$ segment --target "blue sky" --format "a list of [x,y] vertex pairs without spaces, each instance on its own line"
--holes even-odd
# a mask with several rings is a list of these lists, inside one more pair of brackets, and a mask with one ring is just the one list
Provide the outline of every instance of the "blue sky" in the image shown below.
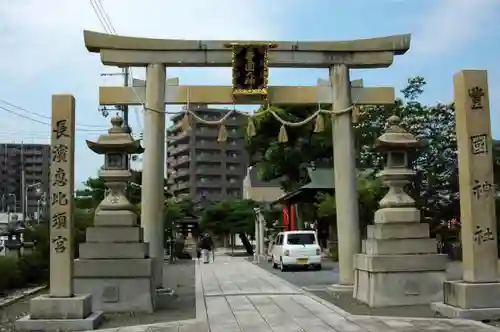
[[[393,66],[387,69],[353,70],[351,76],[355,78],[363,78],[366,86],[393,86],[399,91],[410,77],[419,75],[427,78],[428,86],[422,101],[428,103],[452,101],[452,75],[462,69],[486,69],[489,73],[493,135],[500,138],[499,118],[500,94],[500,47],[500,0],[255,0],[247,7],[245,3],[232,0],[101,0],[118,34],[164,38],[210,39],[342,40],[412,33],[412,46],[407,54],[397,57]],[[95,176],[103,160],[86,148],[85,139],[97,139],[99,131],[104,132],[109,122],[98,113],[97,86],[102,85],[118,85],[121,79],[116,77],[102,77],[99,73],[118,70],[101,66],[98,55],[88,53],[83,44],[82,29],[104,31],[88,0],[5,0],[0,2],[0,38],[1,60],[0,99],[41,115],[34,115],[0,102],[1,106],[43,123],[13,115],[1,109],[0,142],[49,142],[50,99],[52,94],[73,93],[77,100],[77,150],[76,181],[78,185],[89,176]],[[180,78],[181,84],[207,84],[230,85],[230,69],[169,69],[168,76]],[[318,78],[326,78],[327,70],[307,70],[282,69],[270,71],[270,83],[276,85],[315,85]],[[142,110],[134,109],[130,116],[132,127],[138,131],[143,127]],[[134,76],[141,79],[144,75],[144,70],[133,69]]]

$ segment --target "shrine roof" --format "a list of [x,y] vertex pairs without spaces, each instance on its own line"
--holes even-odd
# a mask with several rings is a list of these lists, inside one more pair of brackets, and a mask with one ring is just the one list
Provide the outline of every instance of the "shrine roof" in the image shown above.
[[287,193],[276,200],[273,204],[282,203],[291,203],[296,202],[300,200],[311,200],[316,192],[321,191],[331,191],[335,190],[333,168],[308,168],[308,172],[309,182],[306,184],[291,192]]

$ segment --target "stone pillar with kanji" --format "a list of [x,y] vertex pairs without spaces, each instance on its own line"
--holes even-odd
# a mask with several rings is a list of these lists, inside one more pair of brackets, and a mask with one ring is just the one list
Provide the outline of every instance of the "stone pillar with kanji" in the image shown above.
[[459,170],[461,239],[463,262],[463,280],[457,281],[445,281],[444,286],[444,298],[442,303],[433,303],[433,309],[445,316],[481,320],[500,319],[500,285],[498,271],[497,233],[495,209],[495,193],[493,171],[493,145],[491,133],[490,111],[487,72],[483,70],[464,70],[454,75],[454,83],[458,161]]
[[41,295],[30,300],[30,314],[16,321],[16,328],[20,330],[37,331],[45,331],[62,330],[67,331],[90,330],[96,328],[102,320],[103,312],[93,312],[91,292],[75,292],[73,278],[74,240],[74,209],[73,205],[74,197],[75,165],[75,98],[70,95],[53,95],[52,100],[51,160],[50,220],[50,286],[48,294]]
[[154,268],[153,259],[149,257],[148,244],[143,241],[143,231],[138,222],[138,215],[136,207],[130,203],[125,194],[126,188],[131,179],[132,175],[127,165],[128,154],[139,154],[144,151],[139,140],[134,140],[130,134],[123,125],[122,117],[116,116],[111,119],[112,127],[108,130],[108,134],[101,135],[96,142],[87,141],[88,147],[94,152],[104,156],[104,165],[99,172],[99,176],[104,182],[108,189],[106,195],[95,211],[94,226],[86,228],[86,242],[79,245],[79,258],[75,260],[74,270],[75,290],[81,292],[88,292],[93,294],[93,307],[104,312],[133,312],[152,313],[155,308]]

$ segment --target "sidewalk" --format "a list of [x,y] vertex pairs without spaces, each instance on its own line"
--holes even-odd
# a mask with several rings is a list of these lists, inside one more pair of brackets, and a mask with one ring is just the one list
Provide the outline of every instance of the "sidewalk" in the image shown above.
[[235,332],[239,331],[264,332],[270,331],[279,332],[324,332],[328,331],[347,332],[398,332],[402,331],[415,332],[434,331],[487,332],[500,331],[493,327],[478,322],[461,320],[399,318],[363,316],[354,316],[331,304],[291,284],[243,259],[218,256],[214,264],[200,264],[199,269],[202,276],[208,322],[211,332]]
[[354,316],[266,271],[242,258],[235,258],[218,254],[214,263],[204,264],[196,263],[196,320],[137,326],[124,327],[117,329],[100,330],[104,332],[141,332],[145,331],[170,332],[176,331],[183,332],[272,332],[414,332],[437,331],[471,332],[500,332],[500,330],[482,323],[464,320],[426,319],[363,316]]

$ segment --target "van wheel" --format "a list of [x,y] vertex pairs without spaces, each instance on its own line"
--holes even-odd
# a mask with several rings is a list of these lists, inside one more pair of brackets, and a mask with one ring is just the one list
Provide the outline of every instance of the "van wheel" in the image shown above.
[[286,267],[283,263],[282,259],[280,259],[280,270],[281,272],[285,272],[287,268]]
[[317,264],[319,265],[315,265],[314,268],[315,271],[319,271],[322,270],[322,264]]
[[274,255],[272,258],[272,267],[273,269],[277,269],[278,267],[277,263],[275,262]]

